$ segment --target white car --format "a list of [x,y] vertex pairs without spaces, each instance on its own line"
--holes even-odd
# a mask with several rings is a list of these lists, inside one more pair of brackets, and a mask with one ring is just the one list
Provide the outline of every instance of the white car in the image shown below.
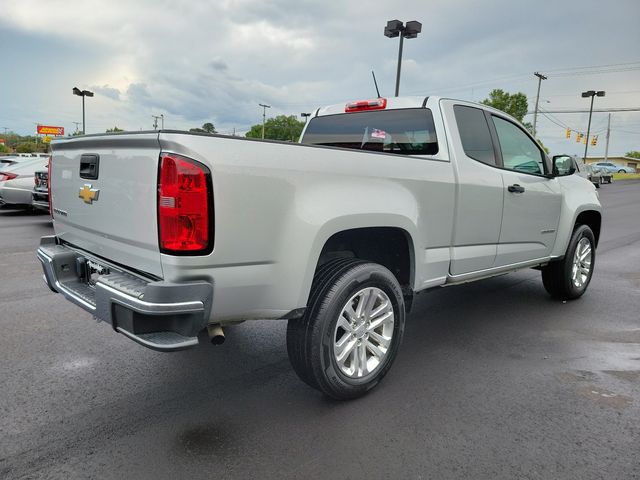
[[0,206],[9,205],[22,208],[31,206],[32,202],[32,193],[34,186],[34,175],[37,170],[47,169],[47,160],[43,158],[30,158],[18,163],[5,167],[0,167]]

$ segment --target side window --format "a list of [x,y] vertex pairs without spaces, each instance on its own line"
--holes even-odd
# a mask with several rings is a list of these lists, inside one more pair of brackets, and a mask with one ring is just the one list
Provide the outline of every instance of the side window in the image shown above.
[[498,138],[503,159],[503,167],[506,169],[526,173],[542,175],[544,171],[543,155],[537,144],[518,127],[512,123],[496,116],[492,116]]
[[477,108],[459,105],[455,105],[454,110],[456,121],[460,135],[463,148],[466,155],[480,162],[496,166],[496,161],[490,131],[483,111]]

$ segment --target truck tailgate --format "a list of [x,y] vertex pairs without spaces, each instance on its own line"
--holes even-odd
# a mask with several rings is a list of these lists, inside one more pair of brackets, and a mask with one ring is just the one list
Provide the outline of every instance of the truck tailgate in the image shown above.
[[94,255],[161,278],[162,272],[158,240],[157,217],[157,195],[158,165],[160,150],[157,133],[135,134],[106,135],[57,141],[52,146],[51,184],[53,216],[56,235],[62,240],[89,252]]

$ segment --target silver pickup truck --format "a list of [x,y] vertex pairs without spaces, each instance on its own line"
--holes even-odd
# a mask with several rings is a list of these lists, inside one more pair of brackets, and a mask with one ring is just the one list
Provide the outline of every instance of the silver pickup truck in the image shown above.
[[288,319],[287,348],[293,368],[304,382],[335,398],[356,398],[374,387],[388,371],[401,345],[406,315],[416,294],[429,288],[459,284],[525,268],[540,268],[545,289],[554,297],[573,300],[584,293],[592,276],[601,223],[601,207],[593,184],[577,175],[561,161],[555,166],[525,129],[508,115],[483,105],[437,97],[404,97],[361,101],[320,108],[313,113],[297,144],[172,131],[87,136],[53,142],[49,181],[55,236],[44,237],[37,252],[48,286],[130,339],[155,350],[172,351],[195,346],[206,330],[214,344],[224,340],[223,327],[250,319]]

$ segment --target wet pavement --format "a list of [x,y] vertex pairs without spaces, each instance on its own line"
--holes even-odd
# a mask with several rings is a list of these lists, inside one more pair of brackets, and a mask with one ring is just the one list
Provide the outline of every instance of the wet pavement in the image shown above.
[[45,288],[34,253],[39,237],[53,232],[48,217],[0,209],[0,461],[0,479],[150,478],[413,478],[417,479],[476,478],[622,479],[640,478],[640,182],[619,182],[600,188],[605,214],[593,281],[582,300],[564,303],[551,300],[544,292],[538,271],[528,270],[472,284],[429,291],[418,296],[408,322],[404,343],[393,368],[378,388],[357,402],[332,402],[298,380],[287,362],[284,322],[251,322],[227,329],[227,342],[222,346],[201,345],[193,350],[169,354],[156,353],[136,345]]

